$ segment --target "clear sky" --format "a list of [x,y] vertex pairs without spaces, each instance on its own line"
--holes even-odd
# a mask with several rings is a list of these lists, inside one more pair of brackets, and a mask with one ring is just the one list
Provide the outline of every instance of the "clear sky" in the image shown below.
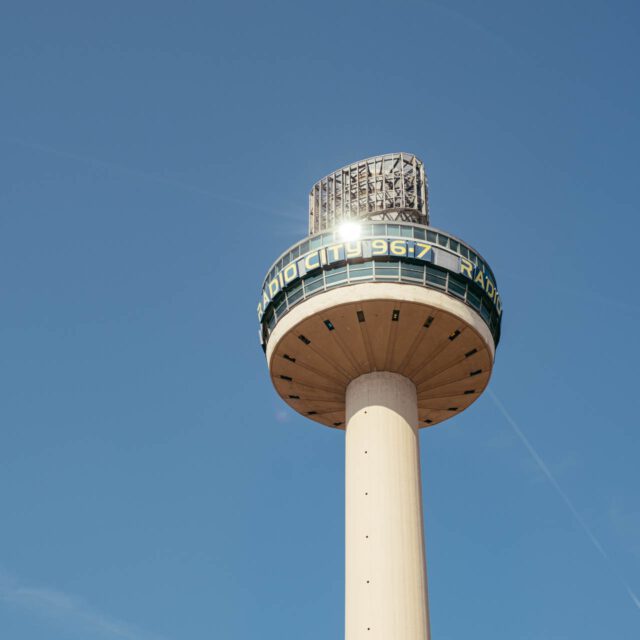
[[315,180],[350,161],[381,153],[406,150],[424,159],[430,182],[432,223],[475,245],[494,268],[504,303],[503,335],[489,392],[461,417],[422,432],[423,475],[433,639],[590,640],[640,638],[639,372],[638,189],[640,10],[636,1],[347,1],[339,2],[6,2],[0,25],[0,354],[0,637],[4,640],[338,639],[343,635],[344,434],[304,420],[284,405],[271,387],[257,337],[256,305],[263,275],[279,253],[306,234],[307,192]]

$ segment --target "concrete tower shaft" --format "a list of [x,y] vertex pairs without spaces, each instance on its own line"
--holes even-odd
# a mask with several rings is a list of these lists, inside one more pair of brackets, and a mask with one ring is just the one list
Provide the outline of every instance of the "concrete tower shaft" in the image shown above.
[[375,372],[358,377],[348,385],[346,396],[347,412],[346,445],[346,530],[345,621],[346,637],[350,640],[368,640],[372,638],[400,638],[404,640],[424,640],[429,631],[422,509],[416,387],[409,379],[395,373]]

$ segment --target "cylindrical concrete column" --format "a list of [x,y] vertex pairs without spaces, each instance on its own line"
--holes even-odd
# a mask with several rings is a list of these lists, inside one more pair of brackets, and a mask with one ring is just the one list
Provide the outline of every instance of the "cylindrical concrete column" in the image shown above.
[[357,377],[346,388],[346,584],[345,588],[346,640],[429,640],[429,625],[422,511],[416,388],[412,381],[397,373],[374,372]]

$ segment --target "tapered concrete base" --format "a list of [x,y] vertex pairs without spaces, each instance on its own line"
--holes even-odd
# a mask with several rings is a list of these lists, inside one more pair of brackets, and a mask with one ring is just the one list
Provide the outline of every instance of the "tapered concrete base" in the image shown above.
[[422,512],[416,387],[412,381],[400,374],[384,372],[364,374],[349,383],[346,394],[346,555],[345,640],[426,640],[430,637],[429,626]]

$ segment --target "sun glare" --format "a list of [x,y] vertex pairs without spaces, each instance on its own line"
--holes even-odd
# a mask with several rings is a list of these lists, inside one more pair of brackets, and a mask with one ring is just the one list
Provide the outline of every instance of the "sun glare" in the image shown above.
[[342,240],[347,241],[351,241],[356,240],[360,237],[361,231],[360,224],[353,222],[344,222],[339,228],[339,234]]

